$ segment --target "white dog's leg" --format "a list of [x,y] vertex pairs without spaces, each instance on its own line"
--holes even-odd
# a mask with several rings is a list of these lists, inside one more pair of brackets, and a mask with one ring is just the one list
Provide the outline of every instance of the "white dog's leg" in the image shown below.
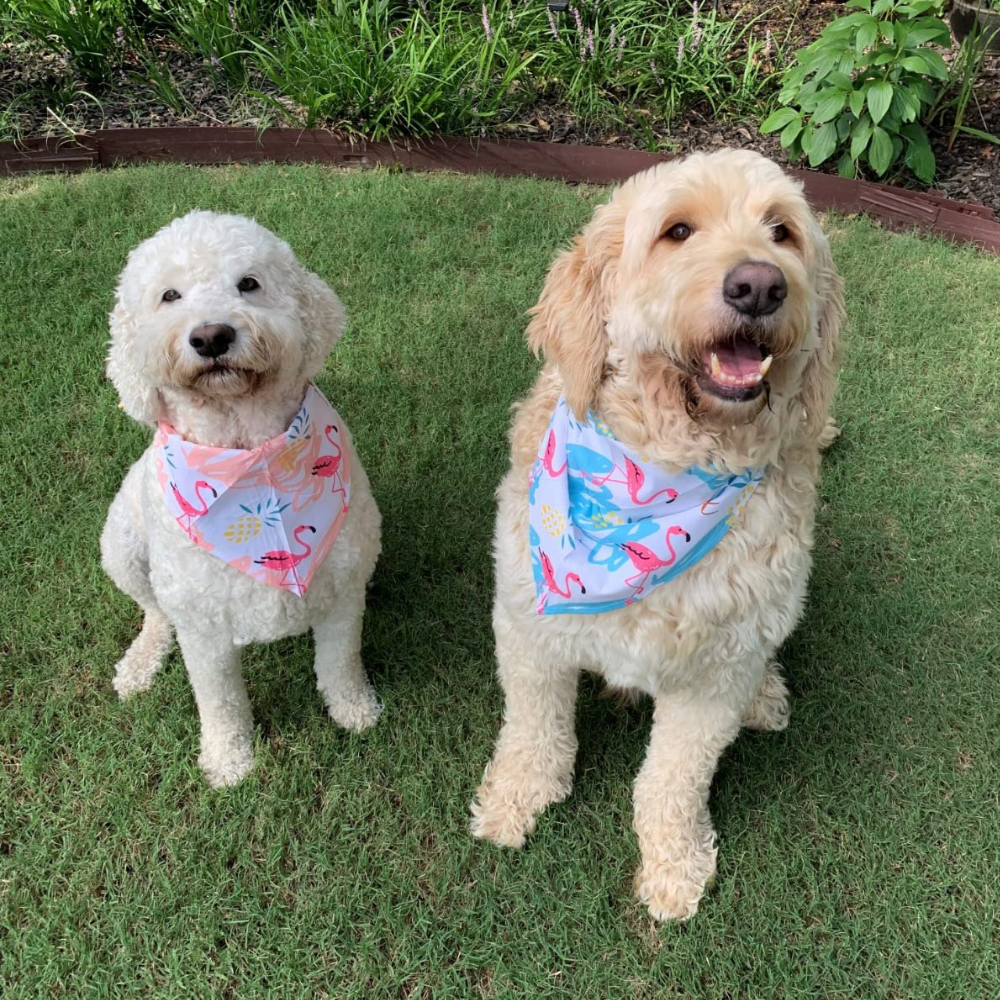
[[161,667],[172,642],[173,632],[169,621],[161,611],[154,607],[146,607],[142,629],[122,658],[116,665],[113,685],[120,698],[124,700],[134,693],[147,690],[151,687],[156,674]]
[[761,683],[750,706],[744,713],[741,723],[744,728],[772,731],[783,731],[789,724],[790,710],[788,689],[781,674],[780,665],[775,661],[770,661],[767,666]]
[[100,542],[103,567],[115,584],[142,607],[145,613],[142,629],[116,666],[113,685],[122,700],[136,692],[149,689],[173,641],[170,622],[159,609],[149,580],[148,545],[141,531],[141,522],[130,513],[129,497],[136,492],[139,473],[131,470],[122,488],[111,505]]
[[496,630],[499,676],[505,695],[504,721],[492,759],[487,767],[472,808],[471,832],[474,836],[490,840],[502,846],[522,847],[527,835],[534,831],[538,815],[550,804],[564,799],[571,793],[577,742],[575,731],[575,707],[579,669],[551,664],[504,622],[498,621]]
[[240,667],[240,650],[225,631],[214,634],[178,628],[178,639],[187,671],[195,696],[201,723],[201,750],[199,762],[210,785],[217,787],[236,784],[251,771],[254,761],[252,747],[253,718]]
[[315,669],[318,689],[324,697],[331,717],[340,725],[357,733],[374,724],[380,716],[381,706],[365,674],[360,654],[363,618],[365,606],[365,591],[363,585],[356,594],[340,595],[337,604],[329,617],[313,626],[315,641]]
[[717,849],[708,806],[709,789],[720,755],[739,730],[739,712],[720,703],[668,697],[657,698],[649,749],[634,788],[634,827],[638,837],[642,859],[637,877],[636,892],[656,920],[686,919],[694,915],[706,887],[714,879]]

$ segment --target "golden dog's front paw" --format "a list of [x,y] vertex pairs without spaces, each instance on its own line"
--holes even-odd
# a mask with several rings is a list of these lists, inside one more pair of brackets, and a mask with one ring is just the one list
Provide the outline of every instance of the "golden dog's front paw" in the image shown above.
[[780,672],[780,664],[772,661],[768,665],[762,681],[753,701],[742,718],[741,725],[745,728],[770,731],[781,731],[788,727],[790,715],[789,692]]
[[694,916],[704,893],[715,886],[716,852],[713,833],[708,836],[699,838],[698,842],[690,844],[685,852],[675,852],[672,857],[644,858],[636,875],[636,895],[647,906],[651,916],[658,921],[686,920]]
[[494,762],[488,769],[471,808],[470,830],[473,836],[491,841],[500,846],[519,848],[523,846],[527,836],[534,832],[538,817],[550,803],[561,801],[569,795],[572,787],[571,777],[553,779],[535,770]]

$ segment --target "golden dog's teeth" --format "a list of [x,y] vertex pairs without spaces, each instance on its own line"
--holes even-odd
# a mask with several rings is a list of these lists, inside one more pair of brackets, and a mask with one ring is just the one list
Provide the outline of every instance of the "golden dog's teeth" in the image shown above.
[[722,373],[721,366],[716,353],[714,351],[711,355],[711,370],[713,377],[718,378]]
[[773,355],[769,355],[761,362],[760,369],[760,376],[764,377],[767,373],[773,361]]

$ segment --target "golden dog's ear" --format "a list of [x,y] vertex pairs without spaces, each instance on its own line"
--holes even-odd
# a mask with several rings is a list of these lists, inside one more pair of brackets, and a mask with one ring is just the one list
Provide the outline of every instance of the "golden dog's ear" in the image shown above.
[[840,351],[841,328],[845,317],[843,282],[836,271],[827,240],[817,224],[812,244],[816,255],[815,281],[818,310],[817,330],[818,334],[817,346],[804,372],[800,398],[805,411],[806,431],[811,436],[822,437],[826,426],[835,385]]
[[577,237],[572,248],[558,257],[550,269],[538,303],[530,310],[531,319],[527,328],[528,344],[537,355],[542,354],[556,366],[562,378],[567,403],[579,419],[585,419],[587,411],[595,400],[602,377],[608,342],[605,327],[610,300],[610,287],[615,277],[613,264],[621,252],[622,226],[611,217],[611,204],[601,207],[583,234]]

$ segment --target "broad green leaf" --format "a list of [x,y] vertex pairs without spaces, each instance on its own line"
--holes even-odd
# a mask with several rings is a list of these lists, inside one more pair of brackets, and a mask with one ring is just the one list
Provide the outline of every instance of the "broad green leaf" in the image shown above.
[[865,90],[855,90],[850,94],[849,101],[850,110],[854,113],[856,117],[860,117],[865,104]]
[[847,94],[841,90],[826,90],[821,94],[814,113],[812,119],[815,124],[821,124],[833,120],[844,109],[847,99]]
[[895,51],[881,51],[872,61],[872,66],[882,66],[892,62],[896,57]]
[[820,126],[812,135],[808,151],[810,166],[816,167],[826,161],[835,151],[837,144],[836,127],[831,123],[827,123]]
[[867,93],[867,103],[872,118],[875,123],[880,122],[888,110],[893,98],[893,85],[885,81],[881,81],[872,85]]
[[934,51],[927,49],[921,51],[920,56],[928,68],[924,71],[929,75],[937,79],[946,79],[948,76],[948,67],[941,55]]
[[841,157],[838,162],[837,170],[839,175],[843,177],[852,178],[856,176],[856,165],[850,154],[845,152]]
[[893,147],[892,140],[886,132],[876,126],[873,131],[868,155],[869,163],[879,176],[883,175],[892,163]]
[[924,74],[928,71],[927,65],[921,55],[910,55],[900,60],[900,64],[903,68],[917,73]]
[[867,147],[873,131],[873,127],[870,122],[859,121],[852,132],[850,151],[851,157],[856,160],[860,157]]
[[858,55],[860,56],[864,50],[870,48],[875,42],[878,30],[878,23],[872,18],[859,28],[856,40],[855,48]]
[[911,144],[907,151],[905,162],[917,177],[927,185],[933,182],[936,170],[936,162],[933,151],[929,145],[923,146]]
[[867,11],[871,11],[871,0],[848,0],[843,6],[850,8],[861,8]]
[[760,127],[761,132],[767,134],[782,129],[791,122],[800,118],[799,112],[791,108],[784,107],[776,110],[766,118]]
[[876,0],[876,1],[872,9],[873,16],[877,16],[892,9],[894,5],[894,0]]
[[879,28],[880,32],[885,40],[890,43],[895,43],[895,32],[893,23],[888,21],[880,23]]
[[798,117],[786,126],[782,132],[780,138],[780,143],[781,147],[787,149],[792,145],[801,133],[803,128],[803,121]]
[[833,71],[826,77],[826,83],[841,90],[849,91],[853,85],[851,77],[847,73],[838,71]]
[[853,124],[853,117],[849,114],[842,114],[835,122],[837,130],[838,142],[842,142],[847,139],[851,132]]

